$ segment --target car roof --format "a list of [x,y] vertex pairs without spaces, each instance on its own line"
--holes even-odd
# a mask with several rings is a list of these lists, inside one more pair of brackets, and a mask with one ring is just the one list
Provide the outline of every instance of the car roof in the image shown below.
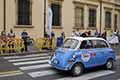
[[105,39],[97,37],[68,37],[65,39],[70,39],[68,38],[73,39],[75,39],[79,41],[88,40],[102,40],[106,42],[110,49],[110,43],[109,45],[108,41],[105,40]]
[[75,39],[80,41],[87,40],[102,40],[107,41],[102,38],[94,37],[66,37],[68,38]]

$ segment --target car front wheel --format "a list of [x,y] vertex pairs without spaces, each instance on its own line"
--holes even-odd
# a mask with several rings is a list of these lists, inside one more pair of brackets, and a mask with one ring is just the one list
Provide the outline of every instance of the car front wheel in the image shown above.
[[78,76],[82,74],[83,72],[83,65],[79,63],[78,63],[74,65],[71,70],[71,74],[74,76]]
[[106,69],[111,70],[113,69],[114,65],[113,59],[112,61],[110,58],[110,61],[109,59],[105,65]]

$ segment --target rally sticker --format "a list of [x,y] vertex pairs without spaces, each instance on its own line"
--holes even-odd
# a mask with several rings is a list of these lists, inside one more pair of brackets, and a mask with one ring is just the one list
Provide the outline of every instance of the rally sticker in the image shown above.
[[90,60],[91,56],[90,54],[81,54],[81,58],[84,62],[88,62]]

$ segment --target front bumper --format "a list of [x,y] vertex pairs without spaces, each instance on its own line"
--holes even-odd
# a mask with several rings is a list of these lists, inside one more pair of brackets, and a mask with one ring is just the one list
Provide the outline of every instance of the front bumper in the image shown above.
[[49,64],[53,67],[59,70],[63,70],[66,71],[71,70],[71,68],[72,64],[68,64],[64,67],[62,67],[58,66],[51,61],[49,59]]

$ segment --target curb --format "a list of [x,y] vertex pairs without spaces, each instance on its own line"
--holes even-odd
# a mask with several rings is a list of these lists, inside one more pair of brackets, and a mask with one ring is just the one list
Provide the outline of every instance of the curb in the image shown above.
[[8,53],[0,54],[0,57],[5,56],[10,56],[23,55],[34,54],[38,54],[45,53],[54,52],[54,50],[44,50],[42,51],[38,51],[28,52],[16,53]]

